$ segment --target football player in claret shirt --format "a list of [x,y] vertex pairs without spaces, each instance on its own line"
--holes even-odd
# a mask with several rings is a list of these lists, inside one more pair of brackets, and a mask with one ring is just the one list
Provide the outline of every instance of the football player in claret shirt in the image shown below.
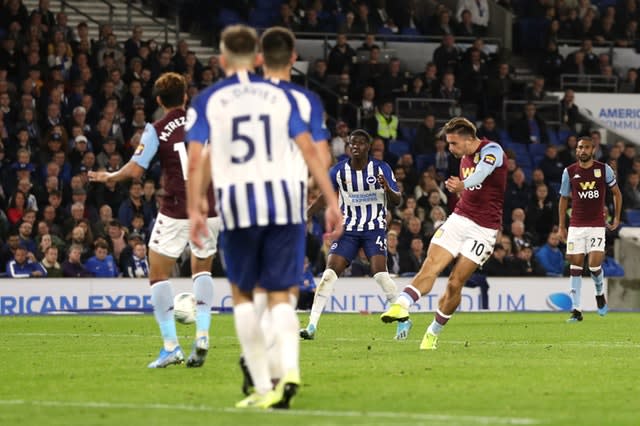
[[117,182],[131,178],[139,179],[157,153],[164,178],[164,197],[149,240],[149,277],[154,315],[159,326],[163,340],[163,346],[157,359],[149,364],[148,368],[160,368],[184,362],[184,355],[178,341],[173,308],[173,289],[169,279],[173,266],[187,244],[191,247],[191,264],[194,294],[197,302],[196,333],[193,349],[186,362],[188,367],[199,367],[204,364],[209,346],[209,332],[213,299],[213,282],[211,276],[212,260],[217,248],[217,237],[221,223],[216,213],[212,187],[208,187],[208,213],[206,221],[208,236],[200,246],[193,245],[189,240],[189,224],[186,208],[186,198],[187,154],[185,128],[186,81],[181,75],[169,72],[160,76],[154,86],[157,101],[164,111],[163,117],[153,123],[147,123],[139,146],[129,162],[116,172],[89,172],[90,180],[98,182]]
[[[567,245],[566,255],[570,265],[570,293],[572,301],[572,310],[569,322],[583,321],[581,305],[581,286],[584,257],[588,255],[588,266],[595,285],[595,296],[599,315],[603,316],[609,311],[604,293],[602,264],[605,257],[605,227],[613,231],[619,226],[622,206],[622,197],[613,169],[607,164],[594,160],[596,145],[590,137],[583,137],[578,140],[576,151],[577,161],[564,169],[561,182],[559,208],[559,230]],[[606,223],[605,198],[607,189],[612,191],[615,209],[612,224]],[[566,227],[566,220],[569,198],[571,198],[571,214],[568,231]]]
[[453,176],[446,180],[446,186],[449,191],[461,195],[453,213],[435,233],[431,241],[426,259],[411,285],[407,286],[388,310],[381,315],[382,322],[405,321],[409,320],[409,307],[432,289],[436,278],[451,262],[455,261],[445,292],[439,301],[434,320],[428,328],[420,345],[421,350],[436,350],[439,334],[460,304],[462,288],[475,270],[489,258],[493,250],[498,233],[502,226],[503,208],[507,174],[507,158],[499,144],[485,139],[477,138],[475,125],[465,118],[456,117],[447,122],[442,132],[446,137],[450,153],[460,159],[460,177]]

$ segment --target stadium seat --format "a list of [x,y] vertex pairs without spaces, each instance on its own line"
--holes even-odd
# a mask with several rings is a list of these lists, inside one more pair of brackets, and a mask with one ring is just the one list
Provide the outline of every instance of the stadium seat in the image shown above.
[[402,140],[390,140],[389,143],[389,151],[399,157],[403,155],[411,152],[409,142]]
[[401,35],[409,35],[413,36],[420,35],[420,34],[417,29],[413,28],[403,28],[401,31]]
[[625,213],[626,217],[625,221],[628,225],[636,227],[640,227],[640,209],[628,209]]
[[431,165],[435,164],[435,154],[425,154],[423,155],[417,155],[415,158],[415,165],[416,169],[419,174],[423,172],[425,170]]
[[232,10],[222,8],[218,17],[218,22],[220,26],[224,28],[224,27],[236,24],[238,24],[243,22],[242,18],[240,17],[238,13]]
[[544,156],[545,151],[547,146],[544,144],[530,144],[528,147],[530,155],[534,157],[537,157]]
[[573,133],[571,130],[567,129],[559,129],[557,133],[557,143],[560,145],[565,145],[566,143],[567,138]]
[[549,141],[550,144],[554,145],[558,145],[559,143],[558,139],[557,138],[557,133],[553,130],[549,128],[548,130],[547,128],[547,133]]
[[416,128],[412,127],[400,127],[399,130],[399,136],[404,140],[410,141],[412,144],[414,141],[416,136],[417,130]]

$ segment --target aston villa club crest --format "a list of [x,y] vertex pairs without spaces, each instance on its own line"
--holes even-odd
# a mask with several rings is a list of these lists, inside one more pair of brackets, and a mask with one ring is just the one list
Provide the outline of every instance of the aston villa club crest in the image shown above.
[[594,172],[594,177],[599,178],[602,176],[601,171],[600,169],[595,169]]
[[474,164],[477,164],[480,160],[480,153],[476,153],[473,160]]

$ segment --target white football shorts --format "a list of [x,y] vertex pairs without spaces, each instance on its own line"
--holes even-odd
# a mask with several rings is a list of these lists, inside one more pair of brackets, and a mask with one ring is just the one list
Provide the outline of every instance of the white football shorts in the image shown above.
[[567,247],[566,254],[570,255],[577,254],[587,254],[593,251],[605,252],[605,227],[572,227],[570,226],[568,230],[567,239]]
[[197,257],[203,259],[215,254],[217,250],[217,241],[222,223],[220,217],[208,218],[206,223],[210,234],[203,241],[204,246],[202,249],[197,247],[189,241],[189,233],[190,227],[188,219],[175,219],[159,213],[153,228],[149,242],[149,249],[168,257],[173,258],[178,258],[182,253],[187,243],[189,243],[192,253]]
[[453,213],[449,217],[435,233],[432,238],[431,243],[442,247],[451,253],[454,258],[460,254],[479,265],[484,264],[489,258],[493,251],[496,240],[498,234],[497,230],[480,226],[471,220],[458,214]]

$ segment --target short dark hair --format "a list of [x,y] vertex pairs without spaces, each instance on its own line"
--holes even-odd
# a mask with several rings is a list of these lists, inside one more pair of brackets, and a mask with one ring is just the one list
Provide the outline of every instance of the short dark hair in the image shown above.
[[289,63],[295,47],[295,36],[291,31],[283,27],[273,27],[265,31],[260,40],[265,63],[267,67],[278,69],[286,67]]
[[169,108],[181,106],[184,102],[186,90],[186,79],[181,75],[174,72],[167,72],[169,73],[162,74],[154,84],[154,95],[160,98],[162,104],[165,108]]

